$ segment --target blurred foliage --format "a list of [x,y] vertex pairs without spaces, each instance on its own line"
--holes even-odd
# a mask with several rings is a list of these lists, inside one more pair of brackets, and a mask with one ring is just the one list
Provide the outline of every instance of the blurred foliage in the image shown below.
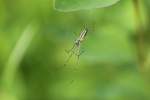
[[65,11],[74,11],[86,9],[99,8],[107,7],[112,5],[118,2],[120,0],[79,0],[81,1],[77,0],[79,1],[75,0],[69,0],[71,1],[65,0],[54,0],[54,8],[58,9],[56,10]]
[[[60,12],[54,9],[52,0],[0,0],[0,100],[150,100],[150,82],[149,78],[150,66],[150,46],[150,34],[149,36],[150,28],[150,22],[149,18],[150,2],[149,0],[141,0],[140,3],[141,18],[143,29],[144,38],[143,49],[145,53],[144,71],[141,71],[138,64],[138,52],[137,48],[138,34],[136,24],[136,16],[132,0],[122,0],[116,4],[107,8],[84,10],[69,12]],[[70,48],[79,34],[84,25],[88,25],[89,31],[86,40],[82,43],[82,48],[85,52],[80,57],[79,64],[76,64],[76,57],[72,57],[65,67],[63,66],[68,55],[65,50]]]

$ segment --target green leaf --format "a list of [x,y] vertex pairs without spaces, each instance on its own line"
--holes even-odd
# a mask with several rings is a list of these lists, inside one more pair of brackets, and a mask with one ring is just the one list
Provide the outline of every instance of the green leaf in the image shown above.
[[56,9],[60,11],[67,11],[65,12],[69,11],[73,11],[82,10],[89,9],[98,8],[107,7],[112,5],[118,2],[120,0],[54,0],[54,5],[55,9]]

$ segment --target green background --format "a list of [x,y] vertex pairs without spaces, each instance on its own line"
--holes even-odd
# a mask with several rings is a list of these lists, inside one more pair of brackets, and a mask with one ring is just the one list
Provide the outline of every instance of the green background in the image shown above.
[[[150,100],[150,82],[149,78],[150,54],[149,50],[150,50],[149,32],[150,22],[149,18],[150,2],[149,0],[140,0],[140,14],[141,18],[139,22],[142,23],[141,27],[137,27],[138,21],[133,0],[122,0],[116,4],[106,8],[101,8],[85,10],[81,10],[70,12],[61,12],[54,9],[52,0],[0,0],[0,100]],[[83,28],[84,24],[88,26],[89,31],[85,40],[81,46],[81,50],[85,51],[80,57],[78,65],[76,56],[73,56],[69,61],[65,67],[64,64],[69,55],[64,51],[71,48],[75,40]],[[139,60],[137,42],[138,44],[138,28],[143,29],[142,33],[144,34],[144,42],[142,42],[143,50],[144,51],[146,60],[144,61]],[[143,69],[138,65],[142,62],[144,67]]]

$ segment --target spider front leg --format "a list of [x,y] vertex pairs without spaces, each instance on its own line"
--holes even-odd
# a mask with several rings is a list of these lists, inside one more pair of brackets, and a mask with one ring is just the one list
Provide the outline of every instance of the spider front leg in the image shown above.
[[77,65],[79,63],[80,53],[81,55],[80,48],[80,42],[79,45],[77,47],[77,55],[76,53],[77,57]]
[[71,49],[67,51],[66,49],[67,54],[68,52],[69,57],[67,59],[65,64],[64,65],[65,67],[67,63],[68,63],[72,56],[76,54],[76,51],[75,53],[77,46],[75,43]]
[[72,56],[73,56],[74,52],[72,50],[71,53],[70,53],[68,58],[67,59],[65,64],[64,65],[65,67],[66,65],[69,61]]

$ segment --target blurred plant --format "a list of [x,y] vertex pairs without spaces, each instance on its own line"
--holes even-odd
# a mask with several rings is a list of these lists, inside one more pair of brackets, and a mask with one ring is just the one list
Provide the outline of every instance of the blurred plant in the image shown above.
[[[20,100],[19,96],[25,97],[28,100],[36,99],[37,100],[66,100],[67,97],[70,100],[76,99],[89,100],[95,99],[96,100],[106,99],[111,98],[108,100],[123,100],[123,99],[131,96],[136,98],[137,97],[149,97],[149,84],[144,84],[142,79],[140,79],[139,75],[136,71],[136,67],[138,63],[139,69],[142,73],[146,70],[150,70],[150,53],[147,53],[145,45],[145,28],[143,24],[141,8],[143,1],[146,1],[146,8],[149,12],[150,6],[150,0],[130,0],[123,1],[114,6],[119,0],[54,0],[54,9],[52,9],[52,0],[20,0],[22,1],[14,0],[13,1],[7,0],[0,0],[0,46],[0,51],[1,55],[0,60],[0,68],[3,69],[1,75],[1,81],[0,99],[5,100]],[[79,71],[66,70],[65,68],[60,65],[65,62],[60,62],[66,57],[61,56],[64,46],[72,41],[69,34],[66,34],[74,31],[82,25],[89,22],[90,24],[94,23],[95,30],[90,37],[83,46],[87,47],[91,54],[88,52],[83,58],[83,63],[79,67]],[[67,60],[68,61],[73,54],[79,58],[81,53],[80,46],[88,30],[84,29],[74,43],[73,47],[68,52],[69,56]],[[134,34],[136,38],[137,36],[134,46],[130,37],[133,30],[135,26]],[[35,40],[35,44],[29,47],[33,39],[37,34],[37,30],[39,34]],[[131,49],[135,48],[135,43],[137,53],[136,58]],[[70,87],[68,87],[65,82],[72,79]],[[148,34],[150,31],[149,26],[150,22],[148,22],[147,29]],[[36,19],[36,25],[31,22],[32,19]],[[108,9],[94,9],[97,8],[102,8],[104,7],[108,7]],[[30,49],[29,54],[27,53],[28,48]],[[9,46],[9,52],[6,52]],[[131,18],[134,16],[135,20]],[[149,41],[147,45],[149,48]],[[147,76],[149,79],[149,72]],[[70,65],[69,68],[74,66]],[[134,21],[135,25],[132,25]],[[59,67],[62,70],[58,70]],[[77,82],[73,81],[77,79]],[[23,89],[27,89],[27,92]],[[69,29],[68,32],[65,30]],[[23,81],[24,83],[19,83]],[[125,97],[121,95],[126,95]],[[127,99],[131,100],[135,99]]]
[[120,0],[79,0],[81,1],[77,0],[68,0],[70,1],[66,0],[54,0],[54,6],[55,4],[54,8],[58,9],[57,10],[66,12],[71,11],[83,10],[88,9],[99,8],[108,7],[118,2]]
[[[27,27],[25,28],[17,42],[10,55],[7,62],[6,61],[6,66],[4,68],[2,79],[2,91],[7,94],[3,95],[6,97],[2,97],[3,99],[4,100],[8,100],[5,98],[9,98],[6,96],[10,96],[13,95],[8,93],[12,93],[9,91],[11,91],[15,88],[11,88],[15,86],[14,82],[15,84],[16,75],[17,75],[20,64],[28,48],[31,43],[31,42],[35,35],[37,30],[37,26],[36,28],[35,24],[31,23],[32,24],[27,25]],[[13,98],[11,99],[13,100]]]

